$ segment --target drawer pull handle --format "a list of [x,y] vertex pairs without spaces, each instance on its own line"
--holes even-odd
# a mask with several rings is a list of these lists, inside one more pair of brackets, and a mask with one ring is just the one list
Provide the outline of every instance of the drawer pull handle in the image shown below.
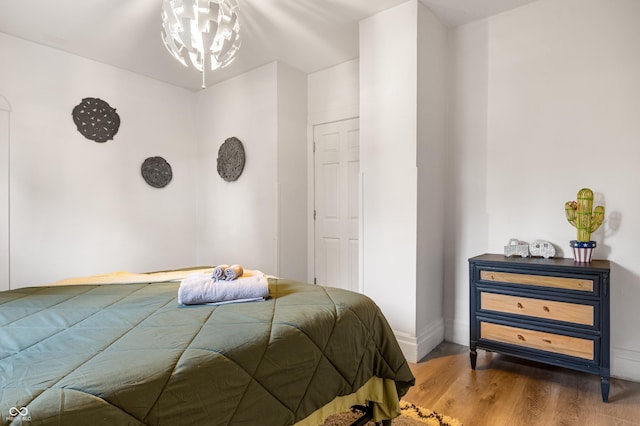
[[522,304],[519,302],[518,301],[517,306],[519,309],[523,309],[524,308]]
[[550,310],[547,306],[543,306],[543,310],[546,312],[550,312]]
[[550,344],[551,344],[551,341],[548,339],[543,339],[542,338],[543,342]]
[[517,338],[522,341],[526,341],[526,339],[521,334],[517,334]]

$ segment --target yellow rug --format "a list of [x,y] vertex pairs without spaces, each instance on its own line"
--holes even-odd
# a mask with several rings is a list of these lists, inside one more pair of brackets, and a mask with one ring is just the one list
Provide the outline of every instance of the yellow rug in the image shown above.
[[[400,416],[392,420],[392,426],[463,426],[459,420],[404,401],[400,401],[401,412]],[[331,416],[325,421],[324,426],[345,426],[349,425],[362,415],[362,413],[345,412]],[[369,425],[375,425],[374,421],[366,424]]]

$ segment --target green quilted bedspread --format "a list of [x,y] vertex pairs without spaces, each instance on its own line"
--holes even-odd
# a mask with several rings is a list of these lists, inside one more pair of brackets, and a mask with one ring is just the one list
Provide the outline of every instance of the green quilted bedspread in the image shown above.
[[339,395],[347,395],[357,390],[372,376],[395,380],[399,395],[404,395],[414,379],[389,325],[377,306],[366,296],[342,290],[284,280],[269,279],[270,298],[265,301],[212,306],[180,306],[177,302],[178,283],[87,285],[25,288],[0,293],[0,424],[59,425],[222,425],[233,424],[290,425],[304,418]]

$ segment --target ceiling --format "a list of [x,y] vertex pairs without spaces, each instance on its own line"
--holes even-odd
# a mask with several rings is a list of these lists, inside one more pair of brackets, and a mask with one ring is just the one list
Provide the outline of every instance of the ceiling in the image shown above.
[[[160,11],[163,0],[0,0],[0,31],[15,36],[195,91],[201,88],[201,75],[196,69],[183,67],[166,51],[160,36]],[[207,83],[211,85],[276,60],[280,60],[305,73],[315,72],[358,57],[358,21],[408,0],[239,0],[242,45],[235,61],[225,69],[207,72]],[[419,0],[436,14],[448,26],[456,26],[530,3],[537,0]]]

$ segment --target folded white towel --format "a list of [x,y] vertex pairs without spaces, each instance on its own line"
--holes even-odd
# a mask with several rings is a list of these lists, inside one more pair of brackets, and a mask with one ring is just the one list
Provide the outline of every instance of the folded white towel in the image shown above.
[[229,301],[240,301],[248,299],[265,298],[269,296],[268,282],[266,276],[262,273],[254,273],[231,281],[217,281],[207,274],[193,274],[182,280],[178,292],[178,303],[186,305],[197,304],[215,303]]
[[225,278],[225,273],[226,269],[230,266],[224,264],[216,266],[213,270],[212,277],[212,278],[216,280],[221,280]]
[[225,269],[224,274],[224,279],[229,281],[230,280],[234,280],[243,276],[244,271],[242,266],[237,264],[235,264]]

